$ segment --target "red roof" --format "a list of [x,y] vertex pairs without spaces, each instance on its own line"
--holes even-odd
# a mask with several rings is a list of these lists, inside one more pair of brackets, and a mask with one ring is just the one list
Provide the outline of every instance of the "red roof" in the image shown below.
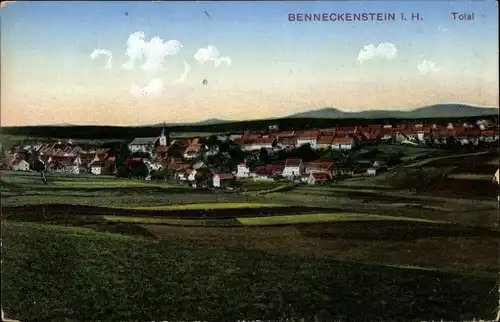
[[233,179],[233,175],[229,173],[219,173],[215,175],[218,176],[220,180],[226,180]]
[[383,135],[390,134],[391,134],[395,131],[394,130],[393,128],[387,128],[383,127],[385,128],[380,129],[380,132],[379,133]]
[[277,140],[282,144],[287,145],[295,145],[297,140],[297,138],[295,137],[281,137]]
[[319,134],[319,132],[317,131],[306,131],[297,136],[297,138],[301,140],[308,140],[317,139]]
[[330,177],[328,173],[322,172],[314,172],[310,175],[316,180],[326,180],[330,179]]
[[291,137],[295,135],[294,131],[289,131],[285,132],[278,132],[270,134],[272,135],[272,136],[280,138],[285,137]]
[[375,140],[377,138],[377,134],[376,133],[362,132],[362,135],[366,138],[364,139],[371,140]]
[[443,129],[441,129],[437,131],[440,134],[438,135],[445,136],[455,136],[455,131],[453,130]]
[[253,140],[253,143],[258,144],[272,144],[275,140],[276,142],[276,138],[272,137],[270,138],[257,138]]
[[337,132],[352,133],[356,133],[358,130],[358,126],[351,126],[347,127],[341,127],[337,128]]
[[139,164],[141,162],[143,162],[141,158],[130,158],[125,161],[125,166],[129,166]]
[[257,166],[253,172],[257,174],[266,175],[270,175],[274,172],[273,171],[272,167],[264,166]]
[[268,175],[270,175],[278,172],[282,172],[283,168],[283,164],[266,164],[268,165],[260,166],[256,167],[253,172],[257,174]]
[[340,144],[347,144],[354,143],[354,139],[349,137],[336,137],[338,138],[334,138],[333,143]]
[[324,170],[329,170],[333,167],[335,163],[332,161],[312,161],[314,162],[309,162],[305,164],[305,167],[308,168],[312,168]]
[[466,132],[468,136],[472,137],[476,137],[480,136],[481,132],[481,130],[477,129],[467,129]]
[[319,137],[319,138],[317,143],[320,144],[331,144],[334,138],[334,136],[323,136]]
[[302,160],[300,159],[290,158],[285,161],[285,167],[293,167],[300,166],[300,165],[302,162]]
[[353,134],[353,136],[356,140],[361,141],[365,140],[366,138],[361,134]]
[[479,132],[481,133],[480,134],[483,136],[494,136],[496,134],[496,130],[483,130]]

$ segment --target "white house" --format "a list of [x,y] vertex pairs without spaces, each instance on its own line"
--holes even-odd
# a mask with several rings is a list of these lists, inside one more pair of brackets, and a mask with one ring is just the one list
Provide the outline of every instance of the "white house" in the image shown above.
[[304,165],[301,159],[287,159],[285,163],[285,165],[282,176],[286,178],[288,178],[300,176],[304,173]]
[[149,171],[157,171],[162,169],[163,167],[162,163],[159,161],[151,161],[147,160],[143,162],[148,166]]
[[236,177],[239,178],[246,178],[250,177],[250,169],[249,169],[247,164],[245,163],[240,163],[237,167]]
[[309,185],[313,185],[326,182],[330,180],[330,175],[326,172],[311,172],[307,178],[307,182]]
[[98,165],[95,165],[91,166],[91,173],[95,175],[101,175],[102,173],[102,166]]
[[187,180],[192,182],[197,180],[196,179],[197,170],[195,169],[196,170],[192,170],[189,174],[187,178]]
[[11,169],[15,171],[29,171],[30,169],[29,163],[23,159],[19,158],[15,158],[11,163]]
[[332,143],[332,149],[339,150],[350,150],[354,147],[355,143],[354,139],[350,137],[337,137],[336,139],[335,137]]
[[272,175],[264,173],[253,173],[252,176],[255,182],[256,181],[275,181],[275,180],[272,176]]
[[146,137],[144,138],[136,138],[129,144],[129,148],[132,153],[138,152],[142,152],[146,153],[147,152],[151,152],[150,149],[151,148],[155,145],[159,138],[157,137]]
[[297,136],[297,147],[308,144],[310,145],[312,149],[316,149],[316,146],[319,133],[318,131],[307,131]]
[[234,178],[232,174],[228,173],[218,173],[213,176],[213,186],[216,187],[220,188],[222,187],[226,187],[230,185]]
[[64,172],[71,174],[76,174],[77,176],[80,172],[80,166],[78,165],[69,165],[64,168]]
[[274,149],[277,145],[277,138],[273,137],[265,137],[261,138],[258,138],[254,139],[247,143],[243,144],[243,146],[244,150],[249,151],[257,151],[263,149],[261,148],[270,149]]

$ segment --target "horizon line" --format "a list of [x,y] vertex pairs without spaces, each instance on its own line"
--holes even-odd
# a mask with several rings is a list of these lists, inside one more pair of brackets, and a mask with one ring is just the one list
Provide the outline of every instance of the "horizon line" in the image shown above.
[[[468,103],[456,102],[441,102],[443,103],[427,104],[410,108],[392,109],[375,109],[355,111],[347,111],[341,108],[325,106],[307,110],[302,112],[293,113],[285,116],[272,117],[268,118],[247,119],[243,120],[221,119],[214,117],[205,119],[201,119],[197,121],[191,121],[172,123],[165,123],[173,126],[204,126],[204,125],[208,126],[213,124],[198,124],[206,121],[215,120],[226,123],[259,121],[266,120],[277,120],[290,117],[294,115],[310,112],[320,111],[326,109],[335,109],[341,112],[354,114],[371,111],[372,112],[378,112],[382,111],[389,112],[411,112],[423,108],[441,105],[461,105],[470,107],[487,109],[494,108],[500,109],[499,106],[490,105],[488,106]],[[101,125],[64,123],[29,125],[20,125],[0,126],[0,128],[25,127],[54,127],[61,126],[59,127],[82,126],[113,127],[139,127],[158,126],[166,122],[162,121],[154,124],[140,124],[118,125]]]

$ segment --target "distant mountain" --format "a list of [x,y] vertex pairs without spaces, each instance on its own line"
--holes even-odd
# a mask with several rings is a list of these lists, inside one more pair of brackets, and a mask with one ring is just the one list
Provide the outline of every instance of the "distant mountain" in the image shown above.
[[411,110],[372,110],[357,112],[347,112],[334,108],[324,108],[293,114],[284,118],[328,118],[332,119],[341,118],[357,118],[372,119],[395,118],[407,118],[411,119],[428,118],[453,117],[470,117],[492,115],[498,114],[499,110],[498,108],[490,107],[479,107],[463,104],[439,104],[418,108]]
[[236,121],[231,121],[214,118],[210,118],[212,119],[209,119],[193,123],[190,123],[190,125],[207,125],[220,124],[234,122]]
[[[211,119],[204,120],[196,122],[175,123],[165,123],[166,126],[194,126],[211,125],[227,123],[235,122],[237,121],[224,120],[215,118],[211,118]],[[146,126],[158,127],[162,127],[164,123],[158,123],[156,124],[148,125]],[[139,125],[142,126],[144,125]]]
[[46,127],[67,127],[76,126],[76,125],[68,123],[59,123],[57,124],[53,124],[41,125],[39,126]]

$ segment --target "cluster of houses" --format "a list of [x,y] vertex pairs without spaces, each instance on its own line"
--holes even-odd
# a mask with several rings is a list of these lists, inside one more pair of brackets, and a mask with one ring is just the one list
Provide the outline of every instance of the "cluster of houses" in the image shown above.
[[[315,184],[328,181],[335,177],[352,175],[354,171],[344,165],[331,161],[303,162],[300,158],[288,159],[284,162],[262,165],[250,170],[247,162],[240,163],[232,173],[218,173],[206,166],[202,160],[206,156],[219,154],[218,145],[208,146],[201,137],[183,138],[170,135],[164,125],[159,137],[136,138],[129,143],[129,149],[132,154],[142,154],[141,157],[130,157],[125,163],[126,167],[141,162],[145,164],[150,173],[164,169],[174,174],[175,179],[193,184],[213,185],[215,187],[222,187],[233,183],[238,179],[252,178],[256,180],[290,180]],[[350,150],[364,143],[392,140],[402,143],[423,144],[431,140],[438,144],[447,143],[451,140],[459,144],[477,144],[481,142],[494,142],[498,140],[498,127],[490,122],[483,120],[473,124],[463,123],[444,126],[430,124],[353,126],[299,131],[278,131],[278,126],[271,126],[268,131],[221,134],[217,135],[218,141],[232,141],[250,154],[265,149],[269,154],[282,150],[288,150],[307,145],[316,150]],[[96,175],[115,174],[117,169],[116,158],[113,149],[106,148],[84,149],[73,141],[17,146],[6,152],[1,164],[1,168],[22,171],[32,170],[32,160],[37,158],[43,161],[48,171],[76,174],[87,172]],[[384,161],[375,161],[367,171],[366,175],[373,175],[388,168]]]
[[62,172],[73,174],[78,174],[82,172],[88,172],[96,175],[107,174],[113,174],[115,167],[115,158],[110,148],[101,148],[84,150],[79,146],[75,144],[71,139],[66,142],[48,143],[44,143],[33,145],[19,145],[14,147],[8,151],[4,151],[4,156],[0,165],[1,169],[8,169],[18,171],[28,171],[33,168],[33,162],[40,159],[45,165],[47,171]]
[[244,150],[249,151],[259,150],[263,148],[271,150],[293,148],[308,144],[313,149],[351,150],[357,145],[366,142],[379,140],[383,141],[394,140],[401,143],[422,144],[432,141],[438,144],[448,144],[451,140],[461,145],[472,144],[476,145],[480,142],[494,142],[498,140],[498,129],[493,123],[483,119],[476,124],[462,123],[451,123],[446,126],[434,124],[390,125],[377,125],[344,127],[302,131],[271,132],[265,133],[244,133],[233,140],[241,145]]

